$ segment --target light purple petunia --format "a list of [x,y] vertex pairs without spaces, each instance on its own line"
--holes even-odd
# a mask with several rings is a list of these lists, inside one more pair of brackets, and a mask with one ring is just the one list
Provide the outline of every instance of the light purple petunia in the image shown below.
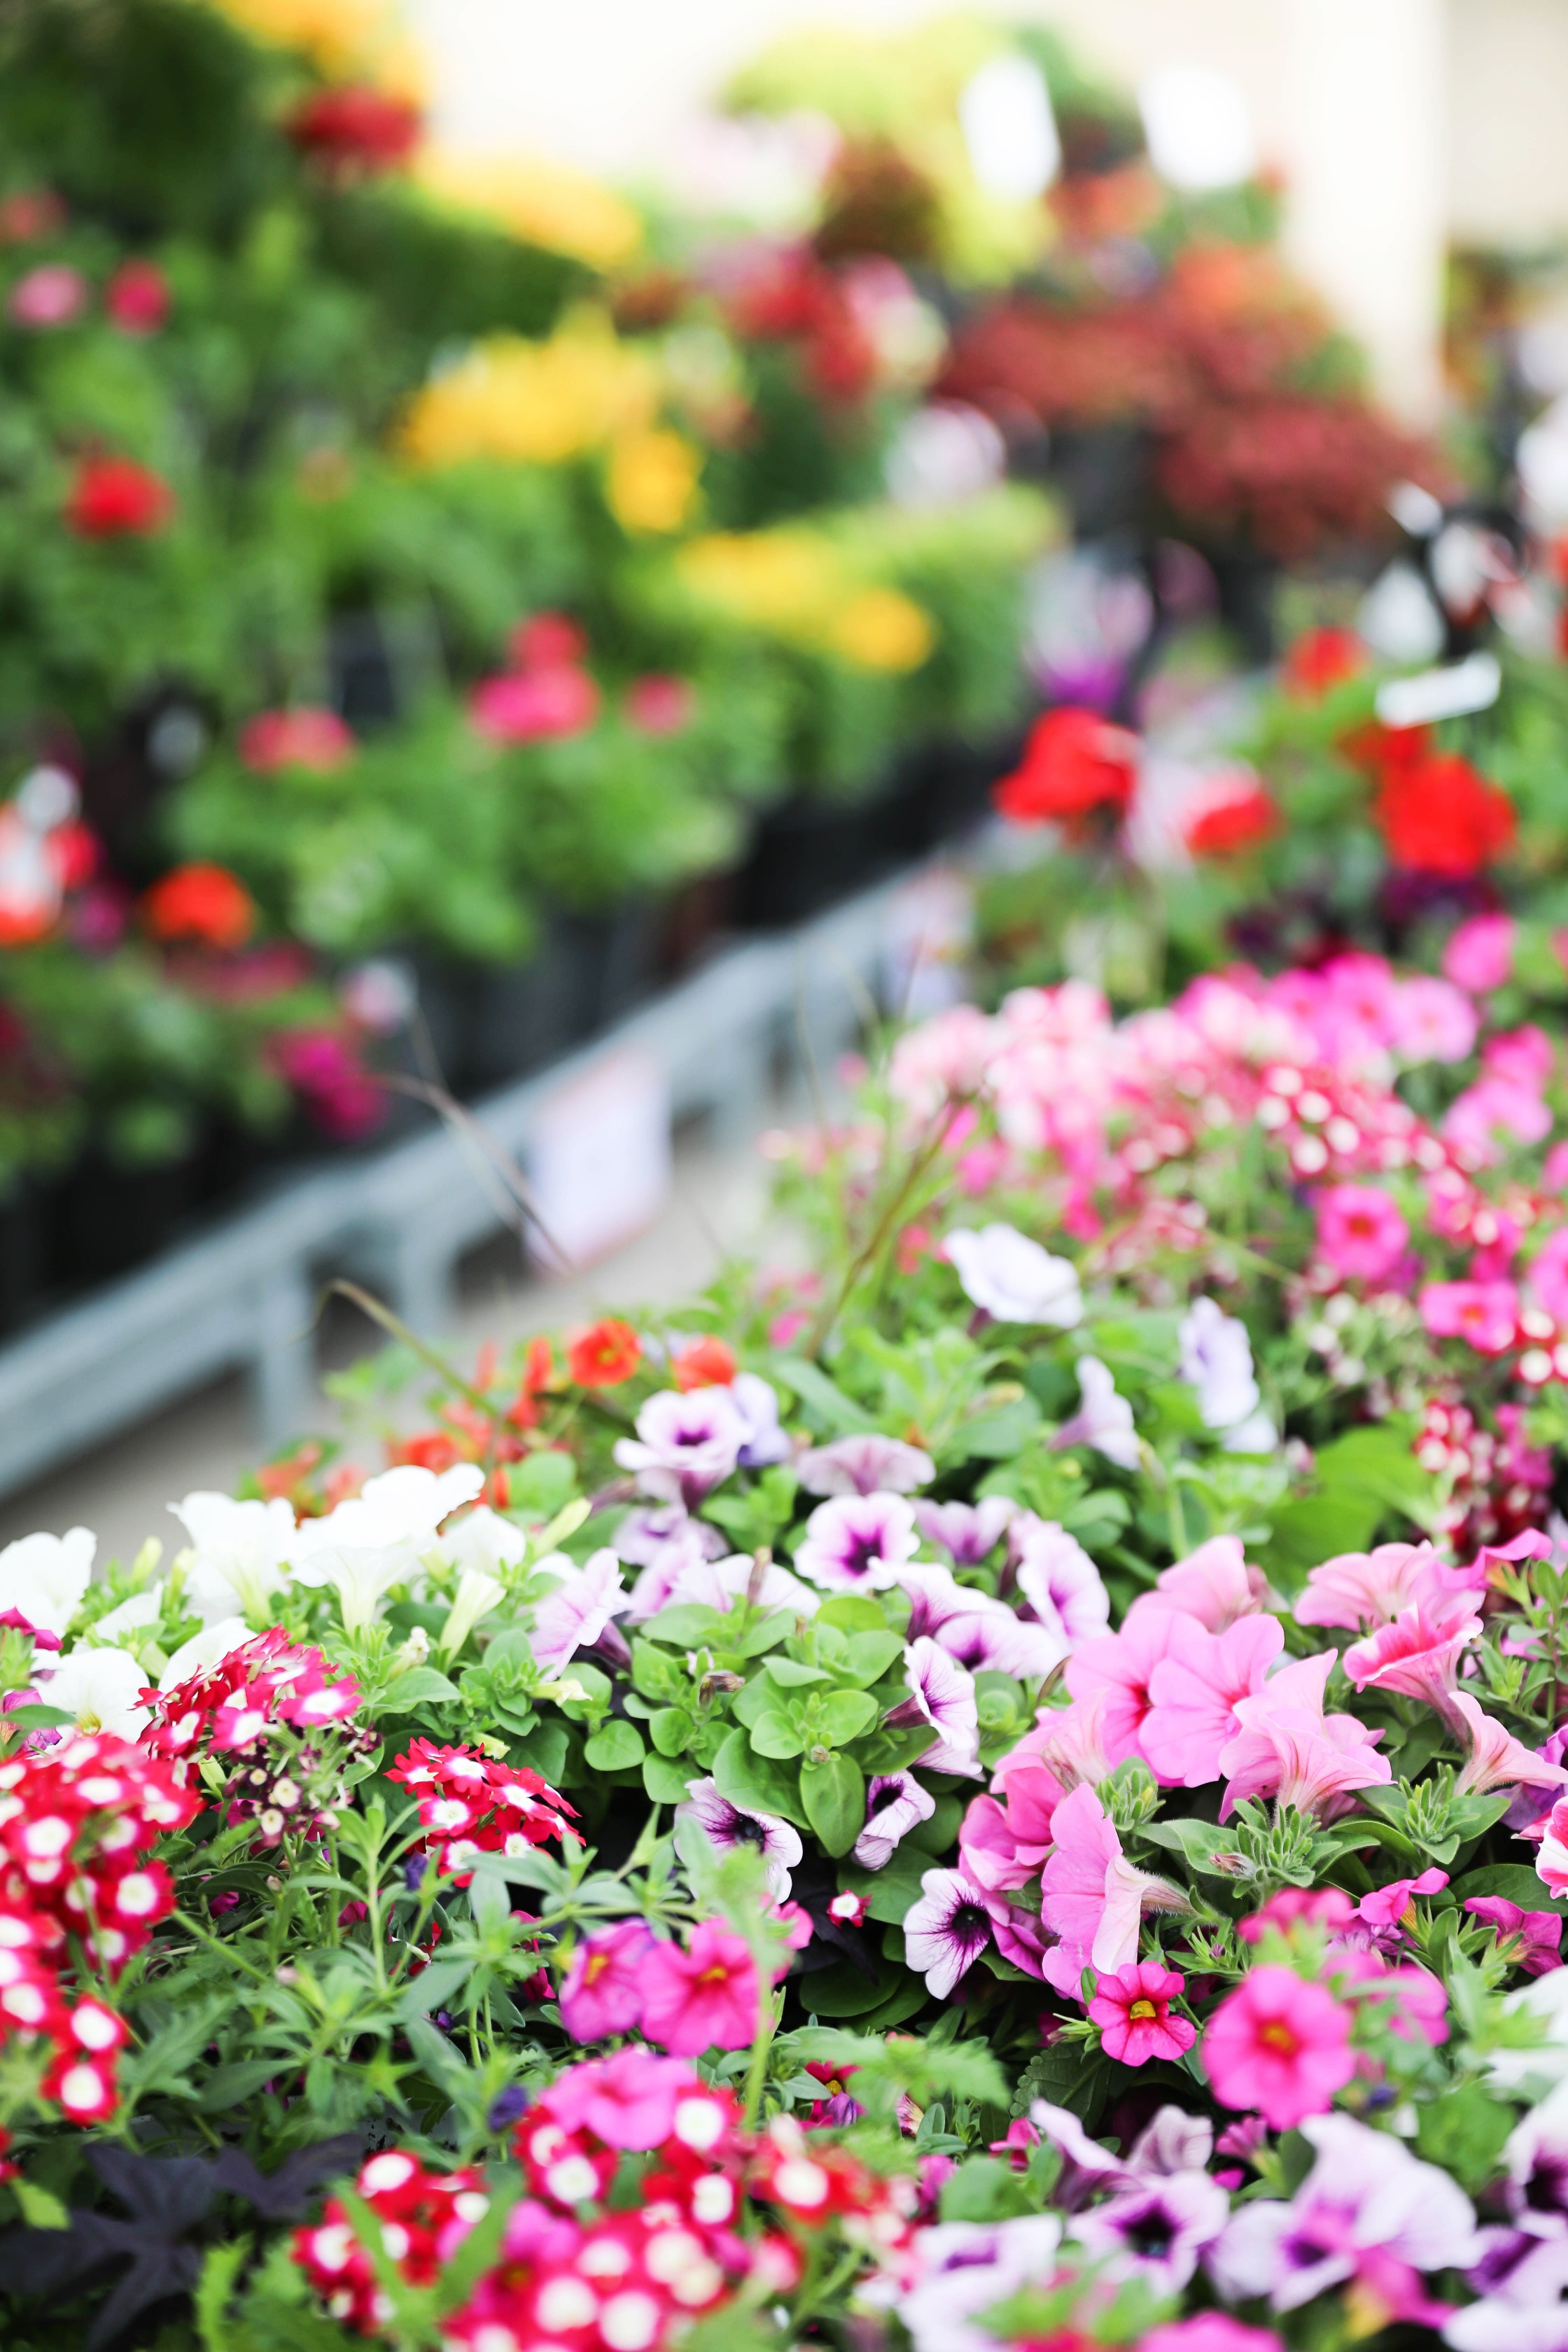
[[935,1799],[907,1770],[872,1778],[868,1787],[865,1822],[853,1849],[853,1859],[863,1867],[877,1870],[884,1868],[906,1834],[935,1813]]
[[1079,1412],[1059,1426],[1053,1442],[1057,1449],[1078,1444],[1088,1445],[1121,1468],[1136,1471],[1141,1458],[1131,1404],[1116,1389],[1112,1373],[1100,1360],[1086,1353],[1077,1362],[1080,1399]]
[[1079,1275],[1070,1261],[1055,1256],[1006,1223],[992,1223],[979,1229],[957,1229],[947,1235],[943,1248],[969,1300],[999,1321],[1068,1328],[1079,1323],[1083,1310]]
[[896,1728],[925,1723],[933,1732],[933,1744],[914,1760],[920,1768],[962,1777],[975,1777],[978,1772],[978,1719],[973,1676],[930,1637],[924,1635],[905,1647],[904,1659],[906,1683],[911,1696],[890,1710],[883,1723]]
[[626,1613],[632,1623],[641,1623],[670,1603],[677,1582],[685,1571],[724,1555],[728,1546],[721,1529],[689,1515],[680,1503],[638,1507],[627,1513],[616,1531],[615,1545],[620,1557],[641,1570],[633,1587]]
[[791,1890],[791,1870],[802,1860],[803,1845],[797,1831],[784,1819],[737,1806],[720,1793],[715,1780],[710,1776],[689,1783],[686,1800],[675,1807],[675,1822],[695,1822],[717,1851],[723,1853],[744,1847],[758,1852],[763,1857],[767,1886],[777,1902],[788,1900]]
[[739,1465],[747,1468],[763,1468],[788,1459],[793,1450],[789,1436],[781,1426],[778,1394],[770,1382],[756,1373],[738,1371],[729,1390],[747,1433],[739,1453]]
[[1008,1533],[1009,1559],[1018,1588],[1036,1618],[1053,1632],[1059,1632],[1069,1653],[1085,1642],[1108,1632],[1110,1612],[1109,1596],[1093,1560],[1076,1538],[1056,1523],[1042,1520],[1031,1511],[1016,1515]]
[[921,2268],[918,2283],[904,2293],[895,2306],[917,2352],[995,2352],[997,2338],[983,2323],[984,2316],[1028,2286],[1050,2280],[1061,2235],[1060,2219],[1048,2213],[982,2223],[963,2221],[939,2224],[920,2232]]
[[1020,1507],[1009,1497],[986,1497],[977,1504],[920,1502],[915,1505],[917,1523],[924,1539],[945,1549],[956,1566],[973,1566],[985,1560],[1006,1532]]
[[677,1603],[698,1603],[726,1612],[740,1596],[750,1594],[756,1605],[767,1611],[789,1609],[798,1617],[813,1617],[821,1604],[819,1595],[775,1561],[767,1561],[759,1576],[753,1555],[734,1553],[718,1560],[700,1560],[682,1570],[669,1597]]
[[595,1551],[582,1568],[575,1568],[565,1555],[553,1555],[537,1564],[541,1570],[563,1569],[563,1580],[536,1605],[530,1640],[536,1664],[548,1674],[558,1674],[579,1650],[590,1649],[605,1636],[615,1614],[626,1605],[620,1561],[615,1550],[605,1548]]
[[934,1477],[934,1465],[930,1455],[919,1448],[874,1432],[843,1436],[801,1455],[797,1466],[801,1486],[810,1494],[825,1496],[868,1496],[879,1492],[910,1495]]
[[1093,2258],[1106,2264],[1103,2275],[1115,2282],[1136,2277],[1143,2279],[1157,2294],[1175,2294],[1193,2278],[1201,2257],[1215,2243],[1226,2225],[1231,2202],[1226,2189],[1202,2171],[1183,2171],[1121,2189],[1109,2200],[1077,2216],[1073,2234]]
[[902,1571],[899,1581],[912,1601],[908,1634],[911,1641],[929,1635],[972,1673],[989,1669],[1007,1674],[1026,1682],[1042,1682],[1068,1654],[1068,1644],[1060,1629],[1019,1618],[1006,1602],[959,1584],[950,1571],[931,1563],[915,1562]]
[[635,1439],[619,1439],[615,1448],[616,1461],[635,1473],[641,1491],[659,1500],[682,1503],[689,1511],[735,1469],[751,1431],[727,1386],[712,1386],[686,1392],[659,1391],[647,1401],[637,1416]]
[[800,1575],[824,1590],[845,1593],[874,1591],[892,1585],[920,1548],[912,1507],[902,1496],[888,1493],[834,1497],[819,1505],[807,1521],[805,1535],[796,1549],[794,1564]]

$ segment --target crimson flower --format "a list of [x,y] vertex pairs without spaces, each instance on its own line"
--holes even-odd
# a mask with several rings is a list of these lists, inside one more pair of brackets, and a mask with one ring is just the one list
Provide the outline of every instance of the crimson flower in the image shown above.
[[1384,769],[1373,814],[1392,861],[1398,866],[1451,879],[1469,878],[1507,854],[1515,843],[1516,819],[1510,800],[1458,753],[1435,753]]
[[166,322],[172,306],[169,284],[162,269],[151,260],[133,257],[123,263],[110,279],[104,293],[105,310],[113,324],[128,334],[145,335],[158,331]]
[[1136,785],[1140,751],[1138,737],[1113,726],[1091,710],[1068,707],[1047,712],[1031,730],[1021,766],[996,785],[993,798],[1000,814],[1016,824],[1062,823],[1079,829],[1100,810],[1119,817],[1129,806]]
[[169,520],[174,506],[174,493],[161,477],[132,460],[117,457],[89,457],[79,461],[65,510],[68,525],[78,536],[93,539],[152,535]]
[[395,168],[407,160],[420,138],[420,113],[416,105],[366,85],[348,85],[315,92],[298,108],[287,124],[289,139],[300,150],[334,172],[368,173]]
[[255,929],[258,909],[246,887],[222,866],[195,863],[172,870],[144,894],[141,910],[144,925],[153,937],[166,942],[186,940],[226,951],[242,946]]

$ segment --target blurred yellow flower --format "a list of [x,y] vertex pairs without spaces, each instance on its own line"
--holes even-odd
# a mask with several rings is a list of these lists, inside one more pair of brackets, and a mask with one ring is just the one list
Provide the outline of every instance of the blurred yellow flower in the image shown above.
[[[563,164],[536,157],[467,155],[429,145],[420,152],[412,170],[416,184],[437,201],[488,217],[521,239],[603,270],[617,268],[634,257],[642,241],[642,223],[635,209],[616,193]],[[262,0],[262,5],[282,5],[284,0]],[[310,0],[292,0],[292,5],[308,5]]]
[[607,501],[616,519],[627,531],[666,533],[678,530],[688,518],[694,503],[701,461],[700,451],[680,433],[666,428],[652,428],[624,436],[611,445],[605,486]]
[[646,355],[617,341],[607,323],[593,315],[578,315],[543,343],[500,336],[476,346],[459,363],[436,378],[416,395],[404,419],[400,438],[403,452],[417,465],[434,467],[480,457],[545,465],[559,464],[621,437],[646,432],[654,422],[659,395],[657,371]]
[[899,590],[871,587],[857,594],[836,616],[829,635],[832,646],[847,661],[862,669],[903,673],[920,667],[930,656],[935,642],[935,629],[924,609]]
[[768,531],[741,534],[713,534],[692,542],[679,557],[681,576],[698,595],[744,623],[810,642],[818,638],[826,614],[842,604],[846,590],[842,569],[833,551],[823,542],[800,532]]
[[305,52],[327,72],[343,73],[362,64],[385,28],[386,14],[380,0],[213,0],[219,12],[258,37]]

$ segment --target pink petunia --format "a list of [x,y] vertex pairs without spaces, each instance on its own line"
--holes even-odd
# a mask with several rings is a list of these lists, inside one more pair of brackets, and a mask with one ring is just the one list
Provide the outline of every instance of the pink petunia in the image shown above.
[[1513,1962],[1527,1975],[1541,1975],[1561,1967],[1562,1916],[1556,1913],[1526,1911],[1502,1896],[1468,1898],[1462,1907],[1492,1927],[1500,1940],[1519,1938]]
[[1059,1992],[1077,1998],[1084,1969],[1113,1972],[1136,1960],[1140,1925],[1144,1908],[1189,1911],[1188,1899],[1179,1889],[1134,1867],[1125,1859],[1119,1837],[1094,1789],[1083,1783],[1057,1808],[1054,1821],[1055,1846],[1042,1871],[1041,1916],[1047,1929],[1060,1940],[1044,1958],[1043,1973]]
[[1476,1013],[1465,995],[1447,980],[1417,974],[1395,983],[1390,1002],[1387,1025],[1391,1044],[1405,1061],[1415,1063],[1432,1061],[1451,1064],[1466,1059],[1474,1046],[1478,1025]]
[[1432,1706],[1462,1736],[1468,1726],[1455,1701],[1459,1661],[1468,1644],[1479,1637],[1483,1627],[1479,1616],[1458,1613],[1466,1604],[1460,1601],[1427,1609],[1418,1603],[1402,1612],[1397,1619],[1352,1645],[1343,1654],[1344,1672],[1359,1693],[1369,1688],[1408,1697]]
[[1254,1969],[1215,2011],[1203,2039],[1203,2057],[1214,2095],[1226,2107],[1258,2112],[1272,2129],[1295,2129],[1306,2117],[1328,2112],[1334,2096],[1354,2075],[1357,2057],[1351,2044],[1352,2012],[1321,1984],[1306,1981],[1287,1967],[1267,1963]]
[[1235,1931],[1244,1942],[1258,1947],[1269,1928],[1288,1937],[1298,1925],[1328,1929],[1332,1935],[1350,1926],[1355,1912],[1349,1896],[1339,1887],[1309,1888],[1287,1887],[1277,1891],[1258,1910],[1239,1919]]
[[1432,1545],[1392,1543],[1377,1547],[1372,1552],[1337,1555],[1312,1570],[1292,1612],[1298,1624],[1362,1630],[1394,1620],[1411,1603],[1432,1601],[1450,1589],[1443,1564]]
[[1134,1606],[1120,1632],[1087,1642],[1068,1660],[1064,1679],[1074,1700],[1103,1699],[1102,1735],[1113,1764],[1141,1754],[1140,1732],[1151,1705],[1149,1681],[1154,1667],[1171,1650],[1177,1613],[1166,1608],[1145,1610]]
[[1409,1240],[1409,1224],[1391,1196],[1377,1185],[1343,1183],[1326,1188],[1315,1200],[1318,1254],[1336,1275],[1345,1279],[1377,1283],[1393,1274],[1401,1262]]
[[1271,2330],[1252,2326],[1218,2311],[1209,2311],[1162,2324],[1144,2332],[1138,2339],[1138,2352],[1283,2352],[1281,2339]]
[[1500,1722],[1486,1714],[1472,1696],[1455,1690],[1449,1697],[1449,1713],[1457,1716],[1468,1737],[1470,1751],[1455,1788],[1458,1794],[1480,1793],[1507,1785],[1568,1787],[1568,1769],[1552,1763],[1513,1738]]
[[574,1953],[558,1996],[563,2021],[574,2041],[583,2044],[632,2030],[640,2022],[643,2004],[642,1970],[653,1937],[641,1919],[627,1919],[585,1937]]
[[1568,1800],[1559,1800],[1548,1816],[1537,1853],[1536,1873],[1554,1897],[1561,1898],[1568,1895]]
[[1284,1635],[1280,1621],[1268,1615],[1241,1618],[1224,1633],[1211,1633],[1192,1618],[1176,1618],[1169,1653],[1153,1666],[1149,1685],[1152,1706],[1140,1732],[1142,1752],[1158,1778],[1168,1785],[1197,1788],[1218,1778],[1221,1749],[1241,1727],[1236,1703],[1263,1689],[1268,1673],[1283,1648]]
[[1258,1613],[1264,1606],[1268,1589],[1262,1572],[1247,1565],[1241,1539],[1230,1534],[1210,1538],[1197,1549],[1159,1574],[1153,1591],[1140,1596],[1129,1615],[1145,1615],[1159,1607],[1177,1611],[1194,1619],[1211,1633],[1222,1633],[1239,1618]]
[[1511,975],[1518,928],[1514,919],[1504,912],[1474,915],[1459,924],[1446,943],[1440,961],[1445,977],[1472,994],[1485,995],[1503,987]]
[[1562,1226],[1552,1233],[1528,1265],[1528,1277],[1531,1292],[1543,1309],[1560,1322],[1568,1322],[1568,1226]]
[[1509,1281],[1462,1281],[1426,1283],[1417,1299],[1424,1328],[1434,1337],[1464,1339],[1481,1354],[1495,1356],[1502,1353],[1514,1343],[1521,1303],[1516,1286]]
[[642,2048],[627,2047],[605,2059],[581,2063],[566,2070],[551,2088],[550,2104],[552,2119],[568,2132],[587,2128],[609,2146],[626,2150],[648,2150],[662,2144],[671,2134],[678,2099],[690,2085],[690,2071],[671,2058],[660,2058]]
[[1414,1925],[1413,1896],[1438,1892],[1449,1884],[1447,1873],[1432,1867],[1416,1877],[1395,1880],[1372,1891],[1356,1905],[1356,1916],[1369,1927],[1385,1929]]
[[1171,2004],[1183,1991],[1184,1978],[1154,1960],[1128,1964],[1112,1974],[1102,1974],[1088,2011],[1090,2021],[1100,2027],[1103,2047],[1113,2059],[1132,2067],[1155,2059],[1176,2060],[1197,2038],[1193,2022],[1172,2013]]
[[1037,1874],[1052,1846],[1054,1817],[1065,1793],[1061,1783],[1035,1752],[1024,1753],[1020,1746],[996,1769],[991,1795],[976,1797],[968,1807],[960,1832],[960,1863],[969,1877],[990,1892],[1004,1892],[1022,1886]]
[[1219,1769],[1228,1780],[1218,1817],[1225,1822],[1243,1798],[1267,1796],[1327,1821],[1344,1811],[1359,1789],[1390,1781],[1391,1767],[1373,1744],[1382,1736],[1349,1715],[1324,1715],[1323,1694],[1335,1654],[1327,1651],[1283,1668],[1258,1695],[1237,1701],[1235,1711],[1241,1728],[1220,1753]]
[[686,1949],[668,1940],[656,1943],[646,1958],[643,1973],[644,2002],[642,2030],[647,2039],[678,2056],[693,2057],[712,2046],[731,2050],[749,2046],[756,2037],[759,2019],[758,1973],[743,1938],[716,1920],[705,1920],[693,1927]]

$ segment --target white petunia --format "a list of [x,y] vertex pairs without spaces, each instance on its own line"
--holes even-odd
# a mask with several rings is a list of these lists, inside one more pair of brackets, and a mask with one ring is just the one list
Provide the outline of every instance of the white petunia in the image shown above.
[[417,1465],[403,1465],[367,1481],[360,1495],[344,1500],[323,1518],[304,1523],[295,1534],[292,1553],[296,1581],[311,1586],[330,1586],[337,1591],[345,1631],[362,1631],[371,1622],[387,1589],[411,1576],[424,1554],[433,1547],[441,1521],[483,1489],[483,1474],[476,1465],[462,1464],[438,1475]]
[[222,1659],[251,1639],[251,1630],[241,1617],[231,1616],[204,1627],[176,1649],[157,1678],[160,1691],[169,1691],[195,1675],[212,1671]]
[[285,1498],[238,1500],[217,1492],[197,1490],[168,1507],[186,1528],[192,1554],[185,1565],[190,1606],[209,1624],[234,1615],[236,1603],[256,1631],[263,1630],[272,1620],[271,1594],[289,1580],[286,1564],[296,1549],[295,1512]]
[[42,1531],[18,1539],[0,1549],[0,1613],[16,1609],[32,1626],[61,1635],[68,1630],[89,1587],[97,1539],[92,1532],[78,1526],[60,1538]]
[[148,1710],[135,1703],[148,1678],[138,1660],[130,1652],[115,1647],[80,1646],[61,1658],[45,1684],[40,1676],[40,1696],[44,1704],[71,1715],[80,1729],[90,1731],[99,1729],[134,1740],[150,1719]]
[[943,1246],[968,1298],[999,1321],[1068,1328],[1080,1322],[1083,1307],[1078,1273],[1070,1262],[1054,1255],[1007,1223],[994,1223],[979,1229],[958,1229],[949,1234]]

